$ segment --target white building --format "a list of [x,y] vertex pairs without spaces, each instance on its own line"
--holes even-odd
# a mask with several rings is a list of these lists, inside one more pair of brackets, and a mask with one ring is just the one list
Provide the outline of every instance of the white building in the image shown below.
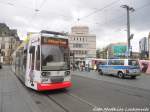
[[89,29],[87,26],[73,26],[71,29],[71,33],[69,35],[69,44],[71,52],[74,54],[74,61],[82,61],[87,57],[95,58],[96,56],[96,35],[92,34],[90,34]]

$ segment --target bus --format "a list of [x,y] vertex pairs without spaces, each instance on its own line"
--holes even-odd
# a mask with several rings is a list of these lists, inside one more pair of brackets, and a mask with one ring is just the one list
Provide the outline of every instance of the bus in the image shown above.
[[43,31],[35,33],[28,33],[27,39],[14,51],[13,56],[12,69],[13,71],[20,80],[28,87],[38,91],[53,90],[58,89],[67,88],[72,86],[70,71],[70,56],[69,45],[68,40],[65,34],[63,33],[43,30]]
[[101,60],[101,63],[99,63],[98,70],[98,71],[100,75],[109,74],[116,76],[120,77],[118,78],[123,78],[127,76],[130,76],[131,78],[135,78],[140,75],[141,71],[140,73],[140,68],[138,60],[132,59],[104,59],[106,60]]

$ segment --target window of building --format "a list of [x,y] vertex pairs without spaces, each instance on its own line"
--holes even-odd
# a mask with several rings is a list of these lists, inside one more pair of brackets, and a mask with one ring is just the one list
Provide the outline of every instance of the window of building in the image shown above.
[[3,50],[1,53],[2,56],[5,56],[5,52]]
[[73,48],[76,48],[76,44],[73,44]]
[[81,52],[79,49],[79,54],[80,56]]
[[1,49],[5,49],[5,44],[3,42],[1,45]]
[[85,54],[87,54],[87,51],[85,51]]
[[85,51],[82,51],[82,54],[85,54]]
[[9,45],[9,49],[12,49],[12,45]]
[[77,54],[76,50],[75,49],[74,53]]

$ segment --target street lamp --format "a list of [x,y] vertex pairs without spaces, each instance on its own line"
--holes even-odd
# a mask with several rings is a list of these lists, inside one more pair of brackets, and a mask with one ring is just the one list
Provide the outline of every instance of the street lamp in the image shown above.
[[129,11],[134,12],[136,10],[132,7],[127,6],[129,5],[123,5],[120,7],[125,8],[126,8],[127,12],[127,51],[128,55],[127,53],[127,59],[130,55],[129,51],[130,53],[130,40],[133,39],[133,35],[134,34],[130,35],[130,18]]

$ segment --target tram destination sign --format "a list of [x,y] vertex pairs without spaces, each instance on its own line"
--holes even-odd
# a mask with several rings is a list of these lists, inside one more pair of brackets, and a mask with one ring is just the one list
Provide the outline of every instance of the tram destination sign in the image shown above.
[[43,37],[41,43],[44,44],[57,45],[65,47],[68,47],[68,40],[67,39],[57,38],[47,37]]

